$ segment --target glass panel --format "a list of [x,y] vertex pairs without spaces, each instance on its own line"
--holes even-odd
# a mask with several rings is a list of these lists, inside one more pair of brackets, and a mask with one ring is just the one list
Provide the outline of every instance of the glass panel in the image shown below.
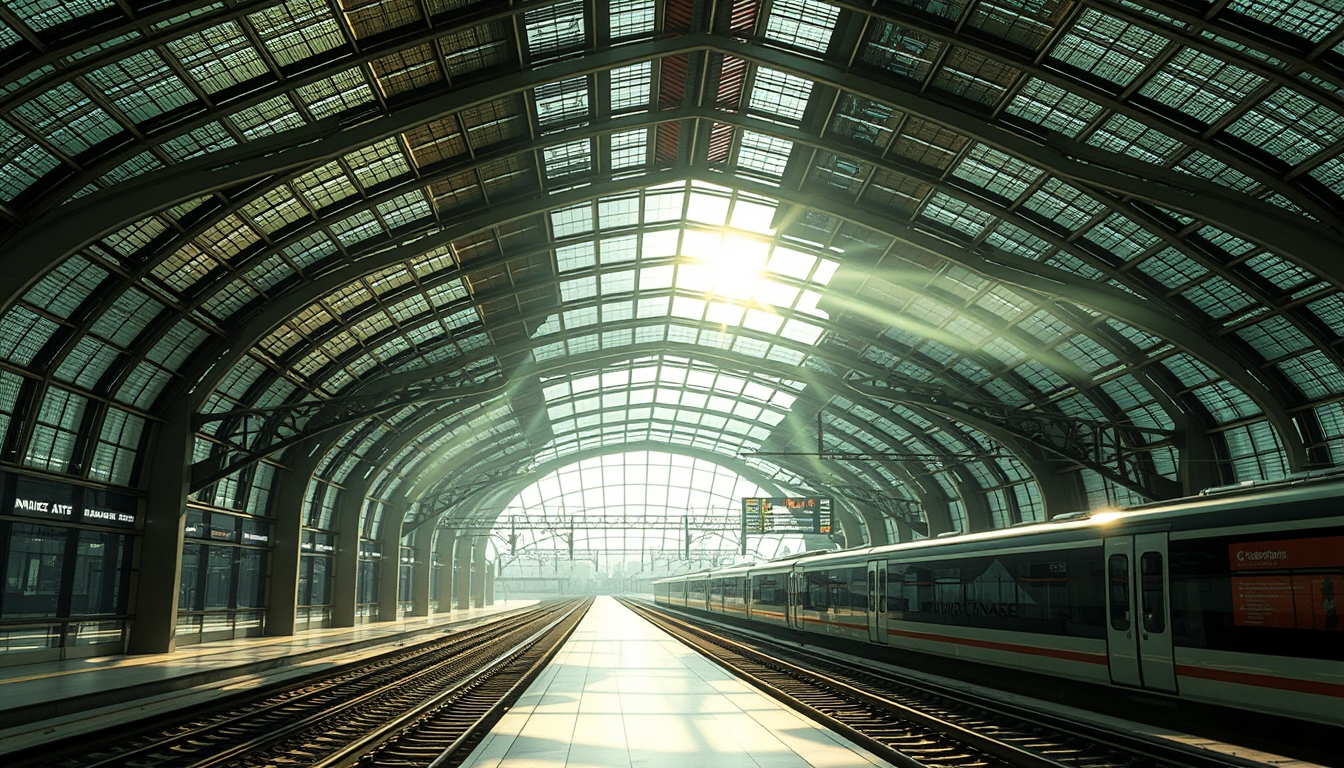
[[257,550],[239,550],[238,591],[236,604],[240,608],[261,607],[265,605],[264,587],[266,578],[267,560],[267,553]]
[[[74,576],[69,614],[73,616],[89,614],[113,614],[125,612],[125,597],[122,586],[130,566],[131,539],[130,535],[81,530],[78,535]],[[95,627],[98,623],[89,623],[86,627]]]
[[1144,631],[1154,633],[1161,633],[1165,631],[1165,616],[1163,558],[1161,554],[1156,552],[1146,552],[1141,555],[1141,594]]
[[61,625],[57,624],[19,627],[0,631],[0,654],[19,653],[60,647],[60,633]]
[[120,643],[122,639],[123,623],[120,619],[111,621],[83,622],[70,625],[66,640],[67,646],[86,646],[99,644]]
[[208,564],[206,578],[205,605],[206,609],[231,607],[230,602],[231,583],[233,572],[233,547],[209,547]]
[[1112,555],[1108,560],[1109,584],[1109,603],[1111,628],[1120,631],[1126,631],[1130,629],[1129,605],[1130,604],[1129,587],[1128,557],[1124,555]]
[[202,545],[196,544],[186,544],[183,549],[183,557],[179,585],[179,610],[200,610],[201,604],[198,585],[202,550]]
[[3,618],[23,618],[53,616],[57,615],[67,535],[67,529],[19,523],[14,523],[10,535],[4,595],[0,608]]

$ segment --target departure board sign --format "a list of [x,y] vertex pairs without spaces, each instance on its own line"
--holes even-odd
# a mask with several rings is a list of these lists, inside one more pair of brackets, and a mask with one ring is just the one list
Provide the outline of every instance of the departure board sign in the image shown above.
[[829,534],[832,529],[832,499],[820,497],[743,497],[743,530],[750,534],[780,533],[787,534]]

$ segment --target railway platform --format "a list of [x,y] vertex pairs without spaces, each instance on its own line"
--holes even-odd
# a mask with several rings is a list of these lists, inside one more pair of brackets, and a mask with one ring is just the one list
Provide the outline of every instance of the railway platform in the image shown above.
[[115,726],[125,722],[202,703],[250,687],[309,674],[385,652],[405,642],[478,624],[490,617],[536,604],[537,600],[511,600],[484,607],[342,628],[314,629],[289,637],[258,637],[188,646],[168,654],[96,657],[0,668],[0,755],[54,740]]
[[466,761],[465,768],[672,768],[713,766],[717,768],[781,768],[887,766],[885,762],[754,689],[609,598],[599,597],[566,645]]

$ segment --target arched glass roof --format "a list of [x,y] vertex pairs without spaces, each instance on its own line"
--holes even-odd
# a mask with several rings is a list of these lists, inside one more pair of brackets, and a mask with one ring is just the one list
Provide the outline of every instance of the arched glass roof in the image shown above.
[[[506,504],[495,526],[495,547],[501,552],[521,556],[555,550],[595,551],[616,559],[640,560],[643,553],[682,561],[689,537],[693,556],[730,562],[740,550],[741,498],[768,496],[768,491],[731,470],[702,458],[654,451],[639,451],[593,457],[566,465],[537,479]],[[748,556],[767,557],[807,548],[802,535],[749,536],[747,544]]]
[[303,486],[306,526],[334,528],[343,495],[355,500],[363,536],[382,539],[433,520],[495,514],[526,472],[628,445],[665,443],[725,457],[794,492],[829,492],[870,540],[992,527],[1337,464],[1344,459],[1344,95],[1344,11],[1316,2],[1125,0],[821,2],[817,0],[490,0],[12,1],[0,8],[0,463],[101,485],[143,489],[154,445],[193,444],[193,503],[266,515],[282,481]]

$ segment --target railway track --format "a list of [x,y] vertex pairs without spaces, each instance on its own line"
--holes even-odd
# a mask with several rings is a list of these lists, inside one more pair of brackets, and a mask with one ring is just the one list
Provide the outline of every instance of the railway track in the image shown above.
[[767,693],[857,742],[895,765],[907,768],[993,766],[1022,766],[1026,768],[1080,768],[1170,766],[1193,768],[1220,768],[1251,763],[1163,744],[1042,713],[1010,710],[1003,704],[873,670],[856,668],[718,626],[712,629],[627,600],[620,601],[639,615]]
[[10,767],[33,766],[68,768],[187,768],[388,765],[446,768],[459,762],[553,656],[585,613],[592,600],[573,600],[549,605],[453,635],[446,639],[283,690],[277,690],[131,738],[44,748],[7,763]]

